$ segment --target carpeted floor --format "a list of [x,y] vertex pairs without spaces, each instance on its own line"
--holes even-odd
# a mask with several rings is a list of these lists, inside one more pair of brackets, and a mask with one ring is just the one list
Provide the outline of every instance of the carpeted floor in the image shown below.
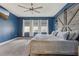
[[[28,44],[29,46],[30,40],[32,38],[27,38],[19,37],[17,38],[15,39],[17,40],[14,40],[6,44],[0,45],[0,56],[28,56],[29,55],[29,51],[27,51],[31,49],[28,49]],[[35,56],[69,56],[67,55],[51,55],[53,54],[49,55],[51,54],[43,55],[40,54]]]
[[17,39],[6,44],[2,45],[0,45],[0,56],[27,56],[28,54],[26,51],[26,46],[28,45],[26,45],[28,41],[30,38],[17,38]]

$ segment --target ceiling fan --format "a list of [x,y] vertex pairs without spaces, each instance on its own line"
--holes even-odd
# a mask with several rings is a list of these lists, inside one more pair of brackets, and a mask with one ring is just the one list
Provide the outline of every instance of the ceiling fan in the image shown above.
[[41,12],[36,9],[40,9],[44,7],[41,6],[37,7],[32,6],[35,4],[31,3],[31,7],[29,8],[26,7],[21,5],[17,5],[20,7],[26,9],[24,12],[32,11],[32,15],[33,13],[34,12],[39,13]]

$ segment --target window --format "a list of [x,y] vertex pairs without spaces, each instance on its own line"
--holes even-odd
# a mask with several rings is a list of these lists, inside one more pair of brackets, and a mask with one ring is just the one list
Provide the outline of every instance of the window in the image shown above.
[[39,20],[33,20],[33,32],[38,32],[39,31],[38,26],[39,28]]
[[46,20],[40,20],[41,28],[41,33],[47,33],[48,31],[48,21]]
[[25,20],[24,23],[24,32],[30,32],[30,25],[31,21],[29,20]]
[[35,35],[35,33],[43,33],[47,34],[48,32],[48,20],[24,20],[23,23],[23,32],[26,33],[24,32],[29,32],[31,36],[32,35]]

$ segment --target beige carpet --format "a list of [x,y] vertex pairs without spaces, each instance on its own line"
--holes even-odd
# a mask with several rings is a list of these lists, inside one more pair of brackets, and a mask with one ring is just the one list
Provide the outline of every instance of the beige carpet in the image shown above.
[[2,45],[0,45],[0,56],[27,56],[29,54],[26,52],[26,48],[28,40],[26,40],[30,38],[25,38],[27,39],[23,38],[17,38],[17,39],[6,44]]

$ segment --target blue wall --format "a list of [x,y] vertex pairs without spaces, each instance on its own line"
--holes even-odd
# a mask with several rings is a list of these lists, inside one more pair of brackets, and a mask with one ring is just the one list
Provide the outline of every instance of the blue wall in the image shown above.
[[17,37],[21,36],[21,30],[20,30],[22,27],[21,28],[22,20],[19,20],[18,22],[18,18],[14,15],[10,13],[8,18],[9,19],[5,20],[1,18],[0,19],[0,42],[3,42],[11,39]]
[[48,28],[49,26],[49,34],[53,33],[51,32],[54,31],[56,30],[56,25],[55,27],[56,21],[56,19],[54,18],[50,18],[48,22],[49,24]]

